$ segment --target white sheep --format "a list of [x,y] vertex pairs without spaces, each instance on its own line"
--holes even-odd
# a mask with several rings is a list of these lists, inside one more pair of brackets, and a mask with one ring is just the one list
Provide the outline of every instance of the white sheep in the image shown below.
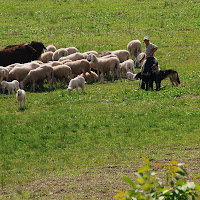
[[144,58],[143,60],[140,64],[140,59],[144,57],[145,59],[146,55],[143,51],[142,53],[140,53],[134,61],[135,64],[134,64],[136,68],[141,68],[142,67],[145,60]]
[[132,59],[135,60],[139,54],[140,53],[142,52],[142,46],[140,41],[138,40],[133,40],[129,42],[127,46],[127,48],[130,53]]
[[68,55],[78,52],[78,49],[75,47],[68,47],[66,48],[67,52],[67,56]]
[[18,89],[16,94],[16,98],[18,102],[18,108],[20,109],[22,106],[22,101],[24,104],[24,108],[26,104],[26,94],[24,90],[20,89]]
[[119,59],[120,63],[121,63],[129,59],[130,55],[129,51],[125,50],[115,50],[117,51],[112,51],[112,54],[116,55]]
[[78,95],[79,93],[78,87],[80,87],[82,90],[83,95],[85,92],[84,93],[85,83],[85,78],[81,76],[78,76],[70,80],[68,87],[67,91],[68,89],[68,92],[74,91],[72,90],[76,88],[77,92]]
[[130,72],[135,73],[134,61],[131,59],[125,61],[121,63],[120,64],[120,70],[122,74],[122,77],[125,78],[126,77],[126,73],[130,71]]
[[47,62],[52,61],[53,53],[52,51],[48,51],[43,53],[42,53],[40,58],[40,62],[41,61],[44,63],[49,63]]
[[136,75],[137,74],[130,73],[132,72],[127,72],[126,75],[127,79],[130,80],[134,80],[134,79]]
[[[112,77],[112,82],[114,82],[115,74],[122,82],[121,78],[119,62],[119,59],[115,57],[105,58],[102,57],[98,58],[93,54],[90,54],[88,57],[89,62],[90,60],[90,67],[98,71],[97,72],[99,78],[101,82],[104,82],[104,74],[106,73],[110,73],[111,71]],[[100,76],[99,72],[100,70],[101,74]]]
[[0,66],[0,82],[4,80],[2,79],[6,79],[7,81],[9,73],[9,72],[7,68]]
[[58,61],[60,58],[68,55],[68,52],[66,48],[59,48],[61,49],[57,49],[53,54],[52,60],[54,61]]
[[46,48],[46,52],[50,52],[48,51],[55,52],[56,51],[56,47],[53,45],[48,45]]
[[13,82],[3,81],[2,80],[1,85],[2,87],[3,93],[5,93],[5,89],[9,90],[8,91],[9,96],[10,96],[10,92],[11,90],[14,97],[14,93],[15,89],[17,91],[19,88],[19,82],[16,80],[11,81]]

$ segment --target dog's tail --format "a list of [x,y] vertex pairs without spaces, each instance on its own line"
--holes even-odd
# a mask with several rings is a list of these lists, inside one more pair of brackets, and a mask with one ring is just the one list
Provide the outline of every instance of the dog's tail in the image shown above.
[[178,84],[181,84],[180,81],[178,73],[177,74],[177,80]]

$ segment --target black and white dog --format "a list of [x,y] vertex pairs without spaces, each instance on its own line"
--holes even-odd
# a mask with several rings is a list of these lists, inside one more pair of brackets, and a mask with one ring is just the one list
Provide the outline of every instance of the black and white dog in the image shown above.
[[153,91],[153,82],[157,83],[156,84],[156,89],[157,91],[160,90],[161,86],[161,81],[168,77],[169,77],[173,87],[176,84],[177,87],[180,83],[180,81],[179,77],[178,72],[172,69],[167,69],[169,70],[157,70],[159,71],[153,70],[153,72],[149,74],[145,74],[141,72],[136,75],[135,78],[137,80],[143,80],[143,83],[144,81],[146,87],[141,89],[144,89],[149,90],[150,87]]

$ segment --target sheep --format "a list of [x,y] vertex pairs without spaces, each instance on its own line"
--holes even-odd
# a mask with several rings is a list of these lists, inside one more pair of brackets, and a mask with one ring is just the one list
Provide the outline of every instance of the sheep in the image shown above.
[[83,59],[79,60],[65,63],[71,68],[73,77],[80,75],[82,72],[84,75],[85,78],[85,74],[86,72],[91,73],[90,67],[90,63],[87,61],[89,60]]
[[12,89],[12,93],[14,97],[14,90],[18,90],[19,88],[19,82],[16,80],[11,81],[13,82],[2,81],[1,84],[3,91],[3,93],[5,93],[5,89],[9,90],[8,91],[9,96],[10,96],[10,92]]
[[34,93],[35,91],[36,82],[37,84],[40,80],[40,82],[46,79],[48,80],[49,84],[49,89],[52,89],[53,79],[53,69],[50,65],[46,64],[43,65],[35,69],[31,70],[28,74],[24,79],[24,80],[20,82],[21,89],[25,89],[23,88],[29,83],[33,84],[32,85],[32,88],[31,88]]
[[35,54],[37,53],[35,49],[32,47],[28,45],[20,45],[12,47],[6,49],[0,50],[0,66],[4,66],[5,67],[11,64],[16,63],[26,63],[32,61],[30,60],[35,60]]
[[19,82],[23,80],[27,75],[29,72],[30,71],[39,67],[41,67],[39,66],[41,65],[36,62],[29,62],[31,63],[27,63],[23,65],[19,64],[21,65],[16,65],[9,73],[8,77],[8,81],[9,79],[10,81],[15,79],[19,81]]
[[79,51],[78,50],[76,47],[68,47],[66,48],[67,52],[67,55],[70,55]]
[[24,104],[24,108],[26,104],[26,92],[24,90],[20,89],[18,89],[16,94],[16,98],[18,102],[18,109],[22,108],[22,101]]
[[66,59],[74,61],[84,59],[85,57],[85,55],[81,53],[77,52],[75,53],[74,53],[59,59],[58,61],[62,61]]
[[132,59],[128,59],[130,60],[127,60],[122,63],[120,63],[120,70],[122,74],[123,78],[125,78],[126,77],[126,73],[129,71],[133,73],[135,73],[134,62]]
[[[91,68],[92,68],[98,71],[97,72],[99,79],[101,78],[100,82],[104,82],[104,73],[106,73],[111,72],[112,76],[112,82],[114,82],[114,78],[116,74],[120,79],[122,82],[120,72],[119,59],[115,57],[105,58],[97,58],[94,54],[90,54],[88,57],[89,61],[90,59],[90,64]],[[101,72],[101,76],[100,77],[99,71]]]
[[50,65],[52,67],[59,66],[57,65],[62,65],[64,63],[57,61],[51,61],[46,64]]
[[143,52],[141,52],[136,58],[134,61],[134,64],[136,68],[141,68],[142,67],[145,60],[145,59],[143,59],[143,61],[141,63],[139,62],[141,58],[145,57],[143,58],[147,57],[145,56],[147,55]]
[[112,51],[112,54],[116,55],[119,59],[120,63],[121,63],[129,59],[130,55],[130,53],[126,50],[115,50],[117,51]]
[[53,53],[52,51],[46,51],[48,52],[44,52],[41,56],[40,61],[42,61],[44,63],[49,63],[47,62],[52,61]]
[[99,52],[97,56],[97,57],[101,57],[111,54],[113,52],[106,50],[108,51]]
[[83,95],[85,92],[84,93],[85,83],[85,78],[81,76],[78,76],[70,80],[67,90],[68,90],[68,93],[72,92],[74,88],[75,89],[76,87],[77,93],[78,95],[79,93],[78,87],[80,87],[82,90]]
[[[95,72],[91,71],[91,73],[86,72],[85,75],[85,79],[87,83],[93,83],[97,81],[98,81],[98,76]],[[84,76],[83,72],[80,76],[84,77]]]
[[56,47],[53,45],[48,45],[46,48],[46,52],[50,52],[48,51],[55,52],[56,51]]
[[130,80],[134,80],[134,79],[136,75],[136,74],[131,73],[133,72],[127,72],[126,75],[127,79]]
[[7,80],[8,78],[9,72],[7,68],[0,66],[0,82],[4,80],[3,79]]
[[58,79],[63,81],[62,84],[63,82],[63,87],[65,87],[66,83],[66,81],[70,81],[68,80],[72,78],[72,71],[70,67],[66,65],[59,65],[54,67],[53,66],[54,76],[54,82],[57,88],[57,85],[56,80]]
[[53,54],[52,59],[54,61],[58,61],[60,58],[68,55],[68,52],[66,48],[59,48],[61,49],[57,49]]
[[127,48],[130,53],[132,60],[135,60],[139,54],[140,53],[142,52],[142,46],[140,41],[138,40],[133,40],[129,42],[127,46]]

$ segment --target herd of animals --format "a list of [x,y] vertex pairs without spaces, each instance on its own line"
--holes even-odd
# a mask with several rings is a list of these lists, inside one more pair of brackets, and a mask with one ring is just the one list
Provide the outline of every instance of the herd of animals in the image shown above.
[[[142,68],[145,62],[141,63],[138,61],[146,54],[142,52],[142,46],[140,40],[131,40],[127,46],[127,50],[105,51],[101,52],[91,51],[80,53],[76,47],[71,47],[56,49],[55,45],[44,46],[43,42],[32,41],[28,43],[16,45],[11,45],[6,47],[2,50],[0,50],[0,81],[1,91],[4,93],[7,89],[9,97],[11,91],[14,96],[15,90],[19,108],[21,107],[23,102],[25,107],[26,97],[26,89],[35,92],[37,88],[41,89],[43,87],[43,83],[46,79],[49,84],[49,89],[53,88],[54,84],[56,88],[58,80],[63,88],[68,84],[67,92],[71,92],[75,88],[79,94],[79,86],[84,94],[85,81],[92,83],[97,81],[104,82],[105,78],[111,78],[112,82],[116,79],[126,78],[130,80],[137,80],[142,79],[148,83],[149,78],[144,76],[141,72],[137,74],[135,72],[135,67]],[[160,89],[161,80],[162,80],[169,76],[173,86],[175,82],[177,87],[180,83],[178,73],[174,70],[160,70],[159,65],[155,65],[153,69],[154,75],[152,81],[155,81],[156,85],[156,90]]]

